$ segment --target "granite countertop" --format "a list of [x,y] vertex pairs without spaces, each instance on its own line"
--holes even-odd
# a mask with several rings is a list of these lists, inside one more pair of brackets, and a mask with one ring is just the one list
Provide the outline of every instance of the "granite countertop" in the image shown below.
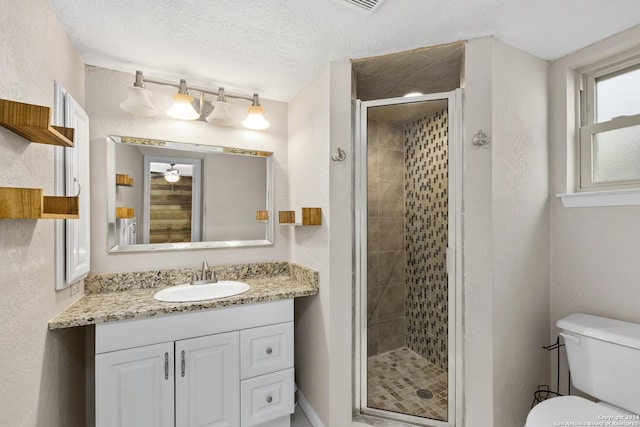
[[85,295],[47,323],[49,330],[82,326],[115,321],[144,318],[216,308],[314,295],[319,294],[318,273],[305,267],[292,263],[280,262],[211,267],[217,274],[219,280],[240,280],[250,285],[251,289],[245,293],[225,298],[192,302],[161,302],[153,299],[154,293],[163,288],[189,282],[193,269],[164,270],[132,273],[116,273],[90,276],[85,279]]

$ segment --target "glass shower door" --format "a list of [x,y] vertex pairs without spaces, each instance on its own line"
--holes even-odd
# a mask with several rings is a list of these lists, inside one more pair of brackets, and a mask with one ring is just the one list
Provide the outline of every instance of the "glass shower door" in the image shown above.
[[360,118],[361,132],[356,182],[360,200],[357,204],[358,256],[358,315],[359,409],[362,414],[410,422],[420,425],[455,426],[455,366],[449,366],[455,352],[455,286],[449,271],[447,257],[456,231],[448,219],[451,211],[449,137],[452,94],[441,96],[426,96],[362,102]]

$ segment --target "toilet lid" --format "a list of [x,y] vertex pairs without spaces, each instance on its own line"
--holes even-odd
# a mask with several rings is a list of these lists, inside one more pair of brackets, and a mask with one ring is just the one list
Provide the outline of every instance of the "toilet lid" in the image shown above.
[[[616,411],[613,409],[576,396],[562,396],[547,400],[537,405],[530,411],[526,421],[525,427],[552,427],[562,425],[598,425],[598,423],[606,422],[608,416],[622,415],[625,413]],[[609,420],[615,420],[615,418]]]

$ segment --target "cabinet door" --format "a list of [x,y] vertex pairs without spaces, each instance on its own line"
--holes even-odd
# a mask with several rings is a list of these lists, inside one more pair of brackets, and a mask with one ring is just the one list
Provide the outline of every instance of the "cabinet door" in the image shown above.
[[66,113],[65,126],[74,128],[74,148],[66,150],[65,158],[67,175],[66,181],[67,196],[74,196],[79,195],[80,199],[79,210],[79,219],[66,220],[66,283],[71,284],[85,277],[90,269],[90,176],[89,165],[90,161],[89,152],[89,119],[86,112],[82,108],[71,96],[67,94],[66,103]]
[[85,277],[90,269],[90,221],[89,122],[87,114],[68,92],[59,84],[55,81],[54,90],[54,113],[52,119],[55,125],[70,127],[74,129],[74,148],[55,147],[55,195],[76,196],[77,194],[80,198],[80,206],[79,219],[67,220],[56,220],[55,229],[56,248],[55,253],[56,277],[56,289],[63,289]]
[[237,427],[240,423],[239,390],[239,332],[234,332],[220,334],[179,341],[176,342],[176,427]]
[[173,359],[174,351],[173,343],[158,344],[96,355],[96,427],[172,427],[174,423],[174,363]]

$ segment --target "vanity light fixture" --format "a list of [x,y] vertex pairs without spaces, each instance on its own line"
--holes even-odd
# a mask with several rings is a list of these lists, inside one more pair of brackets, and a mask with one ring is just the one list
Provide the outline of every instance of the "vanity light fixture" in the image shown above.
[[[172,117],[185,120],[205,120],[210,123],[215,124],[229,125],[233,124],[234,120],[230,110],[227,98],[246,100],[251,102],[246,119],[242,123],[244,127],[255,130],[266,130],[270,125],[264,116],[264,109],[260,106],[258,93],[248,97],[226,94],[222,86],[216,92],[201,88],[189,87],[189,90],[196,91],[200,93],[198,106],[194,108],[194,98],[188,94],[186,81],[182,78],[179,85],[163,81],[144,79],[142,71],[136,71],[136,78],[133,88],[129,88],[130,93],[127,99],[119,104],[122,109],[132,114],[144,116],[155,116],[156,111],[150,100],[151,92],[145,88],[145,83],[150,83],[178,88],[178,93],[173,98],[173,105],[167,110],[167,114]],[[214,111],[207,115],[204,99],[205,94],[217,96],[216,100],[211,102]]]
[[174,118],[185,120],[194,120],[199,118],[200,114],[192,107],[193,97],[189,95],[188,96],[186,80],[181,79],[180,82],[178,94],[173,96],[173,104],[167,111],[168,115]]
[[248,116],[242,123],[244,127],[255,130],[263,130],[269,127],[270,123],[265,119],[263,113],[264,111],[259,102],[259,98],[258,94],[254,94],[252,104],[248,110]]
[[150,117],[156,115],[156,111],[149,98],[152,96],[151,92],[145,88],[143,74],[141,71],[136,71],[136,78],[133,87],[128,87],[129,95],[126,100],[120,103],[120,107],[125,111],[137,115]]
[[229,125],[233,123],[233,119],[229,110],[229,105],[226,100],[224,87],[220,87],[218,92],[218,96],[216,100],[212,102],[213,110],[206,118],[207,122],[224,125]]

